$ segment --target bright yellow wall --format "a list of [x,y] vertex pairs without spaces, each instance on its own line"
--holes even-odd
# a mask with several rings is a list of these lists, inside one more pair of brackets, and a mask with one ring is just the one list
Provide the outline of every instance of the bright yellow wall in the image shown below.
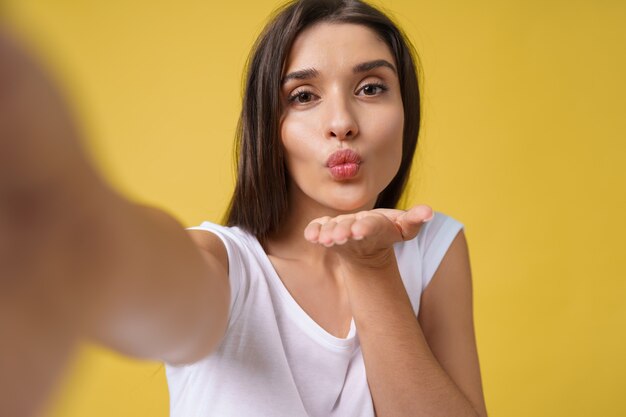
[[[423,60],[425,85],[425,122],[412,188],[414,202],[423,202],[460,220],[466,225],[474,275],[476,328],[487,402],[492,417],[626,416],[623,381],[626,374],[626,269],[623,262],[626,204],[625,86],[626,62],[626,3],[617,0],[443,1],[388,0],[383,5],[394,12],[416,44]],[[238,112],[241,71],[249,48],[275,2],[139,1],[9,0],[8,9],[56,67],[72,95],[96,159],[110,180],[132,197],[167,208],[187,225],[220,218],[232,189],[231,142]],[[163,369],[157,364],[132,362],[100,348],[85,347],[47,417],[166,417],[168,401]]]

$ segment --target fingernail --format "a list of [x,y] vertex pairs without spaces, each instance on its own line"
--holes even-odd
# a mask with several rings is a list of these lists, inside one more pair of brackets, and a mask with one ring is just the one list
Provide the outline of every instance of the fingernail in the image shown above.
[[428,222],[434,219],[435,215],[434,211],[433,211],[431,216],[428,218],[423,220],[423,224],[424,223]]

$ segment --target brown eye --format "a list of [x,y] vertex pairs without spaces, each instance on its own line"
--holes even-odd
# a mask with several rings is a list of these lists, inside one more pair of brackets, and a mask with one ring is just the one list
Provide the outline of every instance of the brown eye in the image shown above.
[[300,90],[302,91],[297,91],[289,97],[289,101],[292,102],[300,104],[306,104],[310,102],[314,99],[314,94],[310,92],[305,90]]
[[361,88],[360,92],[367,96],[373,96],[381,93],[387,90],[386,86],[382,84],[375,83],[373,84],[368,84]]
[[312,97],[311,98],[311,94],[307,92],[302,92],[298,94],[297,99],[300,103],[305,103],[310,101]]

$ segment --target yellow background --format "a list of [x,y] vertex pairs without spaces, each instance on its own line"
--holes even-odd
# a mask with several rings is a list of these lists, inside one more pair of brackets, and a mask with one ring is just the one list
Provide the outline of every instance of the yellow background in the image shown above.
[[[626,220],[626,116],[626,2],[606,0],[462,1],[391,0],[379,3],[394,14],[415,43],[423,63],[425,119],[411,185],[411,202],[426,203],[464,223],[470,247],[474,280],[475,322],[487,404],[491,417],[566,416],[626,416],[624,378],[626,374],[626,269],[624,263]],[[110,180],[132,198],[164,207],[188,225],[221,218],[233,187],[232,138],[239,110],[241,73],[250,46],[276,2],[140,1],[13,0],[6,2],[7,10],[58,74],[82,122],[94,158]],[[85,346],[45,417],[165,417],[169,411],[164,369],[158,363],[133,361],[99,347]]]

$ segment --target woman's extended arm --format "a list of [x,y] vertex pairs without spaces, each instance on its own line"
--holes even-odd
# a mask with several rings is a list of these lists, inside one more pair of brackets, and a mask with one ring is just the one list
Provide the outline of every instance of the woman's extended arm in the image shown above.
[[[0,276],[0,415],[29,416],[45,401],[79,338],[86,337],[132,356],[164,360],[174,364],[191,362],[211,352],[225,331],[229,296],[226,254],[221,242],[208,240],[206,245],[212,252],[199,250],[180,224],[164,213],[157,210],[124,202],[118,210],[102,199],[100,209],[89,214],[68,211],[68,218],[60,218],[55,225],[33,221],[37,226],[24,231],[13,240],[25,243],[18,251],[13,248],[10,259],[3,258]],[[11,240],[5,233],[2,238]]]
[[69,323],[83,321],[81,328],[112,347],[132,355],[178,361],[192,358],[197,346],[214,345],[225,327],[228,305],[227,258],[222,244],[198,247],[180,223],[163,211],[132,203],[118,194],[102,180],[81,149],[76,130],[61,98],[42,70],[7,36],[0,36],[0,223],[2,229],[0,245],[4,281],[10,273],[12,288],[5,288],[4,294],[24,295],[23,302],[27,303],[30,295],[42,305],[66,314]]
[[[202,239],[184,229],[182,225],[167,213],[158,209],[134,204],[119,198],[108,197],[82,224],[73,224],[77,246],[68,245],[64,254],[74,269],[71,273],[75,279],[88,281],[84,295],[77,293],[72,296],[85,301],[80,303],[83,311],[90,313],[83,332],[88,336],[123,353],[133,356],[164,360],[170,363],[185,363],[194,361],[207,354],[218,344],[226,328],[229,296],[227,254],[219,238]],[[80,288],[80,284],[68,283],[67,287]],[[58,287],[59,295],[63,295],[64,287]]]
[[225,330],[228,316],[229,289],[226,252],[218,238],[196,238],[185,231],[180,223],[163,211],[135,204],[122,197],[103,182],[82,152],[72,121],[52,84],[36,64],[0,29],[0,341],[0,415],[26,416],[47,393],[78,338],[87,336],[126,354],[176,363],[190,362],[207,354],[217,345]]

